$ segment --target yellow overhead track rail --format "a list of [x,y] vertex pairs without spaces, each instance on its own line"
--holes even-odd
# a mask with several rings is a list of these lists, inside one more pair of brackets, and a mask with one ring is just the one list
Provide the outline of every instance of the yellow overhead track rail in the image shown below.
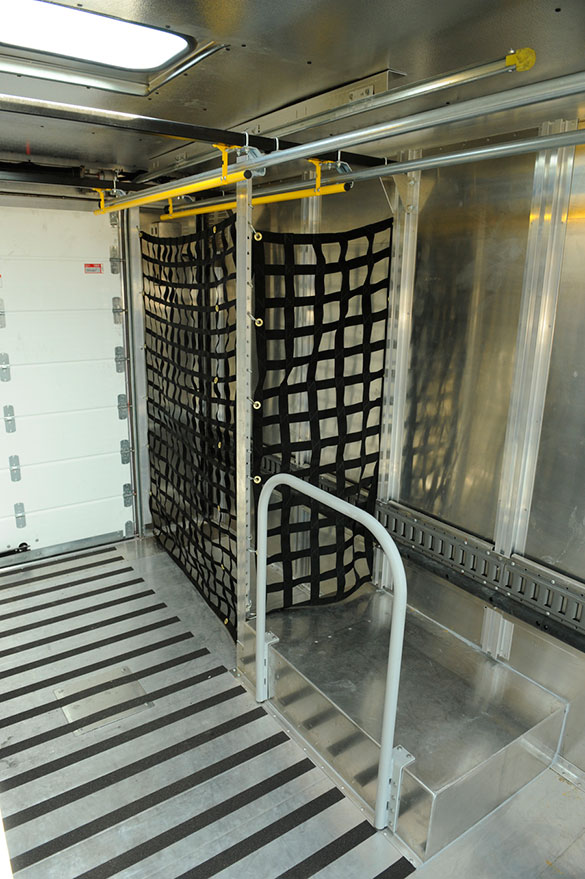
[[104,214],[146,205],[180,196],[235,184],[251,178],[253,173],[249,170],[242,170],[193,182],[179,186],[170,186],[163,191],[126,200],[119,204],[115,202],[101,207],[93,212],[97,215]]
[[[300,189],[295,191],[254,197],[251,200],[252,206],[296,200],[345,192],[352,188],[349,182],[322,186],[318,189]],[[178,211],[169,210],[169,212],[161,215],[160,220],[168,220],[211,213],[221,210],[236,210],[236,201],[202,205],[201,206]]]
[[[251,202],[253,206],[297,200],[325,195],[329,195],[348,191],[352,187],[347,183],[332,184],[324,186],[321,185],[323,160],[317,159],[308,159],[309,162],[315,165],[315,178],[314,187],[294,190],[287,192],[276,192],[252,197]],[[232,210],[236,209],[236,200],[213,204],[206,204],[174,212],[172,199],[169,199],[169,208],[168,212],[160,216],[160,221],[211,213],[219,209]]]

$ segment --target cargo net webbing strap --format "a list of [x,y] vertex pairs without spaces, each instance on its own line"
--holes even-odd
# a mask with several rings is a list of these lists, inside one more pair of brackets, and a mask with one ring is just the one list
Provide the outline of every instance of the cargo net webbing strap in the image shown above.
[[[272,472],[290,472],[372,513],[376,502],[386,335],[392,219],[344,233],[311,235],[262,232],[262,239],[254,243],[255,310],[256,342],[258,376],[254,398],[262,407],[253,411],[253,473],[264,480]],[[273,495],[269,518],[269,592],[282,594],[281,606],[327,603],[345,598],[372,577],[373,541],[360,525],[285,487]]]
[[180,238],[160,238],[142,233],[149,442],[151,482],[151,508],[155,536],[184,571],[235,638],[236,625],[235,450],[235,218],[231,217],[212,227]]

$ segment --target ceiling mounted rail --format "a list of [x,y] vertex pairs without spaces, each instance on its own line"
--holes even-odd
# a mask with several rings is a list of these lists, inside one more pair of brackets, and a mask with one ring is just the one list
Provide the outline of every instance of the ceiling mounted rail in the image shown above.
[[[386,139],[451,123],[467,121],[485,115],[585,93],[585,72],[570,75],[521,87],[412,115],[327,138],[321,139],[275,152],[247,162],[245,168],[255,171],[290,162],[330,153],[332,148],[341,149],[345,147]],[[147,190],[150,202],[168,198],[169,184],[151,187]],[[402,165],[395,163],[390,166],[372,170],[372,177],[396,174]],[[209,178],[209,174],[200,174],[182,178],[179,182],[183,187]],[[129,198],[121,198],[107,204],[113,209],[124,209],[131,206]],[[445,156],[435,158],[437,167]],[[528,150],[545,148],[539,145]],[[578,135],[583,132],[568,133]]]
[[[314,188],[306,188],[306,182],[286,187],[273,186],[264,190],[260,190],[250,199],[253,206],[296,200],[341,193],[349,191],[354,186],[352,182],[338,182],[322,186],[322,167],[324,163],[320,160],[310,159],[316,169]],[[175,211],[172,204],[172,199],[169,199],[169,211],[161,215],[159,219],[165,221],[215,212],[220,207],[225,210],[235,210],[238,203],[229,196],[221,199],[213,199],[183,210]]]
[[494,61],[431,78],[405,87],[401,87],[353,101],[348,104],[295,120],[273,132],[283,136],[323,125],[328,125],[364,113],[377,110],[413,99],[434,94],[443,90],[472,83],[497,75],[529,71],[534,65],[537,57],[532,48],[523,48]]
[[[340,191],[344,186],[347,192],[353,183],[420,170],[426,170],[515,155],[527,154],[544,150],[571,147],[585,144],[585,128],[574,131],[530,138],[524,140],[484,146],[396,163],[380,169],[372,169],[340,175],[330,179],[338,181],[331,186],[330,180],[325,181],[319,192],[305,189],[306,183],[294,183],[284,187],[279,186],[267,187],[258,190],[252,200],[253,205],[257,205],[312,196],[330,194],[325,190]],[[235,204],[232,195],[198,201],[192,208],[162,215],[160,219],[165,220],[210,213],[215,211],[233,209]]]
[[93,211],[97,215],[106,214],[120,210],[143,206],[159,201],[163,198],[168,199],[197,192],[236,184],[252,177],[252,172],[247,168],[221,176],[214,172],[203,179],[182,185],[168,185],[163,195],[148,193],[128,199],[124,199],[124,207],[119,205],[119,200],[115,200],[104,205],[102,198],[100,201],[100,208]]
[[[282,137],[322,125],[329,125],[362,113],[378,110],[412,99],[433,94],[457,86],[461,86],[504,73],[525,72],[535,65],[536,55],[532,48],[523,48],[494,61],[452,72],[447,74],[352,101],[332,109],[306,115],[296,114],[296,118],[288,124],[270,127],[270,115],[261,118],[252,121],[262,127],[264,136],[277,136]],[[167,169],[174,174],[182,170],[206,163],[213,158],[213,154],[206,153],[192,158],[185,158],[179,162],[175,161]],[[139,182],[147,182],[161,175],[161,169],[140,175]],[[174,154],[168,153],[169,159]]]
[[[134,114],[4,94],[0,94],[0,112],[12,113],[50,118],[84,124],[99,125],[120,130],[212,144],[220,143],[232,148],[237,147],[249,147],[268,153],[274,150],[298,146],[290,141],[283,141],[276,137],[265,137],[244,132],[237,132]],[[353,165],[359,165],[364,167],[384,165],[384,160],[377,157],[353,153],[342,153],[341,160]],[[321,157],[336,162],[339,157],[337,149],[334,153],[326,149]]]

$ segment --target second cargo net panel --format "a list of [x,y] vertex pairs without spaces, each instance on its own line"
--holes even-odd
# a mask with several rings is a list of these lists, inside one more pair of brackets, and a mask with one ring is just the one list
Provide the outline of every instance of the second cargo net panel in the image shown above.
[[202,222],[199,232],[176,238],[161,238],[141,233],[144,277],[145,339],[152,519],[156,538],[189,577],[235,638],[236,624],[235,429],[235,217],[231,217],[210,228]]
[[[392,218],[344,233],[292,234],[262,232],[262,238],[254,243],[254,268],[257,370],[253,432],[253,469],[258,487],[272,471],[291,472],[374,514],[376,504],[391,250]],[[372,578],[373,543],[360,526],[283,487],[272,505],[269,521],[269,592],[282,594],[276,605],[319,604],[343,599]]]

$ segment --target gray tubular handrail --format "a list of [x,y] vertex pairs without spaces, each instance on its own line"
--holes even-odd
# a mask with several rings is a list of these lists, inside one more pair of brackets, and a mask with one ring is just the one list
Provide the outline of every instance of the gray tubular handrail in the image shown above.
[[268,697],[268,644],[266,638],[266,588],[268,507],[273,490],[280,485],[286,485],[365,526],[378,542],[387,559],[393,579],[393,603],[385,691],[374,822],[375,828],[384,829],[388,823],[390,790],[397,706],[407,600],[407,585],[403,563],[395,543],[380,522],[369,513],[290,474],[276,474],[268,479],[261,491],[257,514],[256,638],[256,700],[263,703]]

